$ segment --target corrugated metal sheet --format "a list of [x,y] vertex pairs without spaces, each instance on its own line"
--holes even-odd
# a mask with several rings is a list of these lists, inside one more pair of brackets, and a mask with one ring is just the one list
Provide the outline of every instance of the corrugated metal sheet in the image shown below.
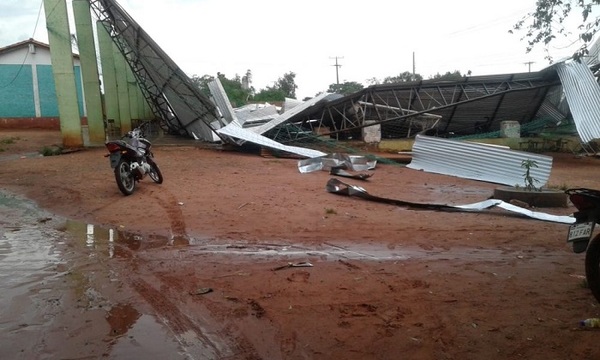
[[320,102],[329,99],[338,97],[340,95],[327,93],[323,93],[315,97],[296,106],[282,114],[277,117],[271,121],[258,127],[249,128],[253,131],[258,134],[263,134],[279,125],[288,121],[300,113],[310,108]]
[[540,187],[546,184],[550,175],[552,164],[552,157],[543,155],[514,150],[486,144],[468,142],[418,135],[412,148],[413,156],[411,163],[406,166],[412,169],[489,182],[503,184],[511,186],[525,186],[524,175],[525,169],[521,167],[522,160],[532,160],[536,162],[538,167],[530,169],[532,178],[539,180],[533,185]]
[[247,127],[261,124],[269,121],[280,115],[275,105],[269,105],[263,107],[257,108],[253,110],[246,108],[239,110],[240,109],[235,109],[237,117],[240,123]]
[[240,126],[243,124],[237,120],[236,115],[233,109],[226,93],[218,77],[216,79],[208,84],[209,89],[213,100],[220,111],[222,116],[225,121],[225,125],[221,120],[220,122],[223,126],[230,123],[235,122]]
[[556,70],[562,82],[565,95],[575,123],[577,131],[583,143],[587,143],[594,139],[600,138],[600,87],[596,81],[590,69],[586,64],[573,61],[569,63],[560,63],[556,65]]
[[221,129],[217,130],[220,134],[225,135],[267,147],[288,152],[310,158],[325,156],[327,154],[320,151],[294,146],[290,146],[284,145],[259,134],[253,132],[248,129],[244,129],[235,124],[232,123]]

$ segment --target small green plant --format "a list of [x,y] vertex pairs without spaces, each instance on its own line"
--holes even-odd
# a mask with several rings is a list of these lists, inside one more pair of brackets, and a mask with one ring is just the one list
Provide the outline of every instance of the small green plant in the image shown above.
[[40,152],[43,156],[53,156],[62,154],[62,148],[57,146],[49,147],[46,146],[41,149]]
[[5,145],[9,145],[15,143],[15,141],[21,139],[18,137],[12,137],[8,138],[2,139],[0,141],[0,144]]
[[337,214],[336,210],[332,208],[326,208],[325,211],[326,214]]
[[[14,144],[17,140],[21,140],[20,139],[19,137],[8,137],[10,138],[6,138],[0,139],[0,145],[9,145]],[[0,146],[0,152],[2,152],[6,151],[6,148]]]
[[534,160],[528,159],[521,162],[521,167],[525,169],[525,173],[523,174],[525,186],[525,190],[530,191],[541,191],[541,188],[537,188],[534,183],[539,183],[539,180],[531,176],[531,168],[538,168],[537,162]]

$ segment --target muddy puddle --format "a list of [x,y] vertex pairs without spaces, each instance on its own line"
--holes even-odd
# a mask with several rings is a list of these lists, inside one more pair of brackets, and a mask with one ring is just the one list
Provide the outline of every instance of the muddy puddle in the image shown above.
[[34,204],[19,197],[0,192],[0,359],[44,359],[67,358],[149,358],[182,359],[190,357],[160,320],[137,309],[118,295],[119,277],[109,268],[103,267],[94,259],[96,255],[88,251],[91,239],[79,236],[78,231],[71,231],[71,223],[37,208]]

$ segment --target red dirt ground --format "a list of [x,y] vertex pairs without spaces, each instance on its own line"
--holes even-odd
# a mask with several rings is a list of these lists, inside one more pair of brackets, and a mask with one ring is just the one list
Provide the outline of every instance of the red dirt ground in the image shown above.
[[[326,193],[325,185],[332,176],[325,172],[299,174],[296,160],[188,146],[156,146],[154,152],[166,181],[160,186],[145,178],[131,197],[120,194],[102,147],[49,157],[23,155],[62,141],[57,131],[0,131],[0,139],[17,139],[0,153],[0,188],[36,201],[39,206],[62,217],[117,230],[118,236],[110,257],[94,256],[83,246],[67,243],[67,268],[72,276],[65,280],[60,314],[45,330],[46,340],[35,348],[23,342],[21,354],[36,354],[42,347],[46,354],[39,358],[130,358],[135,352],[118,348],[116,338],[128,336],[128,341],[142,343],[143,336],[131,331],[134,323],[149,316],[157,320],[175,345],[169,358],[278,359],[599,359],[598,332],[578,328],[580,319],[600,316],[598,304],[582,281],[584,254],[574,254],[565,242],[567,225],[511,216],[500,210],[471,213],[419,211]],[[341,180],[364,187],[370,194],[415,202],[466,204],[488,199],[497,185],[407,169],[401,166],[379,164],[372,178],[365,182],[347,179]],[[553,187],[600,187],[599,159],[553,153],[554,163],[549,183]],[[72,283],[77,276],[85,277],[87,286],[98,290],[105,301],[104,307],[74,306],[90,299]],[[575,210],[571,207],[535,210],[567,216]],[[272,269],[289,263],[310,262],[313,266]],[[65,328],[70,335],[68,346],[64,346]],[[108,252],[107,244],[98,244],[101,253]]]

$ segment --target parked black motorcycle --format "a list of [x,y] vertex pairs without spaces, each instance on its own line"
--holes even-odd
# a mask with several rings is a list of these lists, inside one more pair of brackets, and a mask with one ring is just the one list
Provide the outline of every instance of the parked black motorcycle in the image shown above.
[[567,241],[571,243],[575,253],[586,252],[585,263],[585,270],[587,283],[595,298],[600,302],[600,233],[592,238],[592,236],[596,223],[600,223],[600,191],[586,188],[574,188],[565,191],[571,201],[578,211],[574,213],[575,223],[570,226],[568,234]]
[[158,166],[154,160],[154,156],[151,150],[151,142],[144,137],[144,129],[148,126],[149,122],[144,122],[139,126],[130,131],[120,140],[108,141],[105,145],[110,153],[104,156],[110,158],[110,165],[114,170],[115,178],[120,191],[125,195],[130,195],[135,191],[136,183],[141,180],[147,175],[155,182],[159,184],[163,183],[163,176]]

